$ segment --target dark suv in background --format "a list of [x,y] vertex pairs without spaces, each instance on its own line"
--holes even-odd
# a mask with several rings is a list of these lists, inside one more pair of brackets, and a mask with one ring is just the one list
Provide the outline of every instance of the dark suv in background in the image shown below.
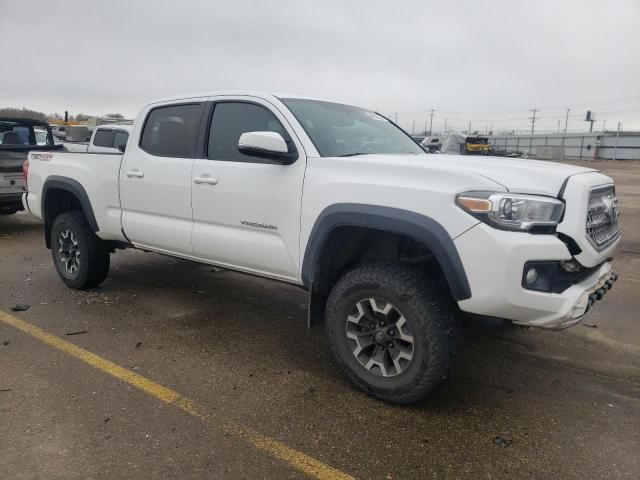
[[0,214],[12,214],[23,209],[21,198],[25,188],[25,180],[23,172],[29,151],[38,150],[44,151],[65,149],[62,144],[56,144],[51,128],[47,122],[32,119],[0,117]]

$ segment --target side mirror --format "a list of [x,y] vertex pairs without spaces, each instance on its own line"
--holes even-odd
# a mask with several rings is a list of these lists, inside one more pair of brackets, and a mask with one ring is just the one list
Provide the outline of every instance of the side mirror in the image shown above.
[[118,146],[118,150],[122,153],[124,153],[126,148],[126,144],[121,144],[119,145]]
[[248,155],[276,160],[278,163],[287,164],[293,163],[297,158],[297,153],[290,153],[286,142],[282,136],[277,132],[265,131],[257,131],[253,132],[246,132],[241,135],[238,142],[238,150],[244,154]]

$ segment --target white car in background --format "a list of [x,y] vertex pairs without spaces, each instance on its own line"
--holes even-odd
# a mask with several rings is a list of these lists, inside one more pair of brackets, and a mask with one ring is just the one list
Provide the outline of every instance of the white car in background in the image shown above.
[[51,129],[54,136],[60,140],[64,140],[66,137],[66,126],[64,125],[51,125]]

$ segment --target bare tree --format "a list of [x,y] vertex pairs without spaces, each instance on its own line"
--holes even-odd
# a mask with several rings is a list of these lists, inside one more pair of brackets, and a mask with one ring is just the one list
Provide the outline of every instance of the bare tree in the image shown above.
[[45,113],[32,110],[24,108],[24,107],[20,109],[16,108],[9,107],[5,108],[0,108],[0,116],[20,118],[24,118],[35,119],[43,121],[47,121],[47,116]]

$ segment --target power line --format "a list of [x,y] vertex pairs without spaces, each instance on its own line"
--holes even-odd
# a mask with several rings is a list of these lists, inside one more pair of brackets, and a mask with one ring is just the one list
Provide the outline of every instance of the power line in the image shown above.
[[[512,113],[526,112],[528,110],[523,108],[522,109],[501,111],[458,112],[443,110],[438,110],[442,115],[435,115],[436,117],[440,116],[442,118],[446,117],[452,119],[464,121],[468,121],[468,117],[485,114],[498,115]],[[640,101],[640,96],[634,96],[630,97],[622,97],[614,99],[605,100],[581,103],[566,103],[565,105],[545,106],[540,107],[541,109],[552,110],[561,108],[566,111],[565,109],[574,110],[570,107],[598,105],[626,101]],[[526,117],[521,117],[499,118],[494,117],[490,118],[473,118],[473,122],[477,121],[481,122],[485,121],[500,120],[510,121],[523,119]],[[415,116],[421,116],[425,114],[425,111],[408,111],[406,112],[399,112],[393,115],[406,116],[412,115]],[[626,109],[600,112],[602,114],[640,111],[640,108],[630,108]],[[564,112],[563,114],[540,117],[537,118],[560,118],[564,116]],[[427,118],[430,118],[431,110],[427,111]]]

